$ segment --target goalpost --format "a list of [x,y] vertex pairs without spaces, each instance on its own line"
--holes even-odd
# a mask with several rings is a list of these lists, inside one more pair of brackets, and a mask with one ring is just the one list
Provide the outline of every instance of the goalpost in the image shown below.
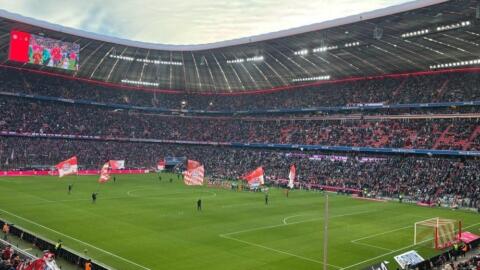
[[460,239],[461,231],[461,221],[450,219],[444,219],[438,217],[416,222],[414,225],[414,245],[425,243],[431,243],[433,248],[438,249],[443,249],[451,246]]

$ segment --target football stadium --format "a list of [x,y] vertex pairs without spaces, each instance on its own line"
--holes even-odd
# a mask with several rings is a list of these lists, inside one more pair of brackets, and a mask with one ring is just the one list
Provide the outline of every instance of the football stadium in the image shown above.
[[[316,23],[261,34],[190,45],[143,41],[99,31],[91,31],[21,14],[0,6],[0,253],[0,270],[153,270],[162,269],[295,270],[480,269],[480,2],[476,0],[415,0],[388,5],[331,19],[316,18]],[[89,10],[92,21],[102,13]]]

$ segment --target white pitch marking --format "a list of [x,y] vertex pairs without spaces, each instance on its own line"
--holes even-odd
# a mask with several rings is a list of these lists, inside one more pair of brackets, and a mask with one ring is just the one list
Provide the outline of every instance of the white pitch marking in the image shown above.
[[283,224],[285,224],[285,225],[289,223],[287,221],[292,218],[303,216],[305,216],[305,214],[299,214],[301,215],[296,215],[285,217],[283,220]]
[[[249,245],[265,249],[279,253],[290,256],[298,258],[304,260],[324,265],[325,264],[324,262],[313,259],[306,257],[294,254],[284,251],[279,250],[269,247],[254,243],[253,243],[224,235],[219,235],[220,237],[231,240],[240,242]],[[342,267],[326,263],[326,265],[339,269]]]
[[[221,235],[223,235],[227,236],[228,235],[232,235],[241,233],[254,231],[279,227],[293,225],[307,222],[311,222],[321,220],[324,218],[313,218],[315,219],[310,219],[301,221],[288,223],[284,224],[284,223],[273,225],[259,227],[243,230],[227,233]],[[365,211],[347,214],[338,215],[330,217],[331,218],[335,218],[349,216],[358,215],[367,213],[376,212],[377,211],[372,210],[370,211]]]
[[46,229],[64,237],[66,237],[85,245],[117,258],[121,260],[141,268],[147,270],[151,270],[151,269],[139,264],[110,252],[90,244],[78,239],[65,234],[57,231],[45,226],[25,218],[17,215],[5,210],[1,209],[0,210],[1,211],[10,215],[18,218],[45,229]]
[[[312,219],[295,222],[287,223],[284,218],[283,223],[275,225],[266,226],[249,229],[240,231],[232,232],[224,234],[220,234],[219,237],[236,241],[249,245],[254,246],[273,251],[279,253],[291,256],[305,260],[321,264],[325,264],[321,261],[294,254],[269,247],[254,243],[235,238],[230,236],[231,235],[258,230],[286,226],[315,221],[323,219],[321,218]],[[333,216],[330,218],[335,218],[356,215],[363,214],[373,212],[377,212],[372,210],[373,211],[365,211],[347,214]],[[330,264],[326,264],[329,266],[339,269],[342,267]],[[292,218],[295,216],[291,216],[286,218],[288,221],[288,218]],[[295,215],[298,216],[305,216],[303,215]]]
[[356,243],[354,242],[360,241],[366,239],[372,238],[378,236],[402,230],[409,228],[412,228],[412,226],[406,226],[404,227],[395,229],[388,231],[383,232],[375,234],[360,238],[350,241]]
[[[370,261],[378,259],[383,257],[397,252],[402,250],[416,246],[417,245],[412,244],[412,245],[407,246],[394,250],[369,259],[359,262],[343,268],[340,269],[342,270],[349,269],[353,267],[357,266]],[[470,228],[475,226],[480,225],[480,223],[476,223],[466,227],[463,228],[465,229]],[[431,241],[431,239],[427,239],[427,240],[420,242],[419,244],[423,243],[427,241]]]
[[359,242],[353,242],[352,240],[352,243],[359,245],[367,246],[370,247],[383,250],[388,251],[392,251],[392,249],[390,249],[378,246],[365,243]]

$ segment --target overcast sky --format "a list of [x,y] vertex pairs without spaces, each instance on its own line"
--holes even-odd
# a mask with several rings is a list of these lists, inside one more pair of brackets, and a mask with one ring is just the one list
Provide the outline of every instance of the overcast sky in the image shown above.
[[51,0],[50,0],[0,0],[0,8],[29,17],[88,31],[135,40],[166,44],[202,44],[232,39],[287,29],[347,16],[407,2],[411,0]]

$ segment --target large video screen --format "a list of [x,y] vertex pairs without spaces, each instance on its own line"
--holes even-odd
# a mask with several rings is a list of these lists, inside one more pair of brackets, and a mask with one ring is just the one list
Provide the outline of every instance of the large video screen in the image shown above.
[[11,31],[9,56],[9,60],[14,61],[58,68],[70,70],[78,70],[79,66],[79,58],[80,46],[75,43],[66,42],[20,31],[14,31]]

